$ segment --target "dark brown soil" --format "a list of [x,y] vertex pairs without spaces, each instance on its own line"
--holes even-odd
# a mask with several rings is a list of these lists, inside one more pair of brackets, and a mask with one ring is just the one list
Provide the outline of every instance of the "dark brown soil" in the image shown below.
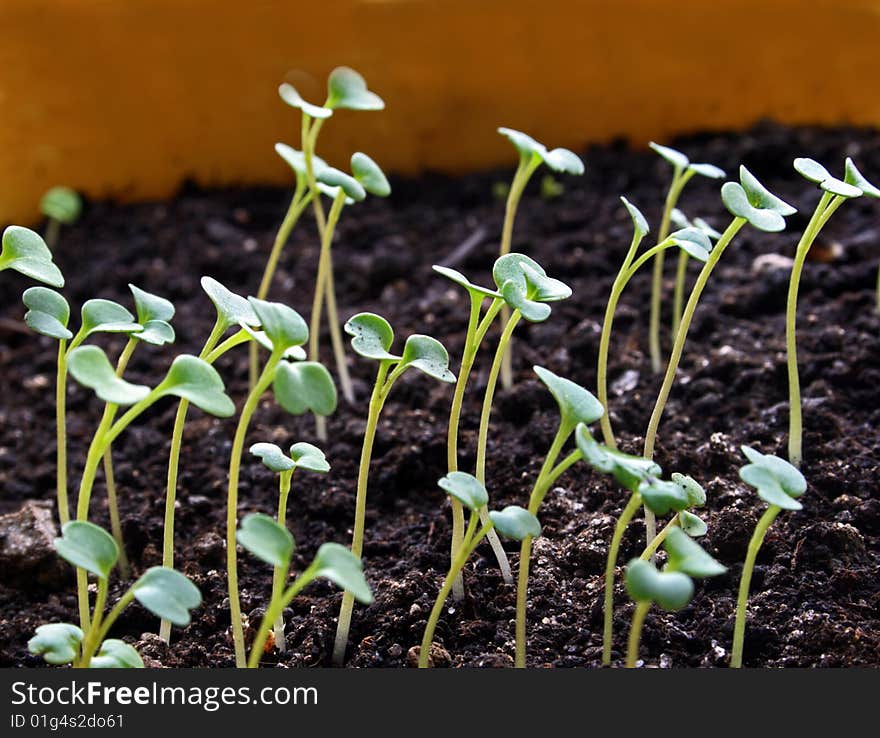
[[[799,317],[800,360],[805,402],[805,473],[810,485],[800,513],[781,515],[766,538],[753,581],[745,662],[755,666],[880,666],[880,395],[880,324],[873,293],[880,248],[880,208],[874,200],[847,203],[826,228],[802,277]],[[666,472],[681,471],[703,481],[708,493],[706,548],[730,568],[726,575],[699,584],[693,603],[677,614],[652,611],[645,628],[642,654],[648,665],[721,667],[728,661],[736,589],[748,539],[763,505],[737,477],[742,442],[784,456],[787,418],[783,315],[788,269],[755,270],[755,258],[772,252],[789,257],[819,195],[790,168],[793,157],[808,154],[838,169],[849,154],[871,178],[880,179],[880,136],[872,130],[789,130],[766,124],[744,135],[703,135],[676,142],[693,157],[734,170],[741,162],[800,210],[781,236],[746,229],[725,255],[704,296],[660,433],[657,459]],[[524,502],[558,421],[554,404],[529,367],[538,363],[593,389],[600,322],[611,282],[630,240],[630,223],[616,196],[626,194],[656,225],[670,169],[655,155],[618,144],[586,151],[587,175],[563,180],[564,195],[542,200],[536,182],[522,203],[514,244],[574,287],[574,298],[557,305],[547,323],[518,329],[515,388],[498,394],[490,438],[489,489],[495,506]],[[175,352],[197,352],[212,323],[212,308],[197,283],[204,273],[243,293],[254,290],[289,193],[274,189],[202,190],[187,186],[174,201],[127,206],[92,202],[80,223],[64,231],[56,259],[69,279],[65,294],[75,307],[98,295],[129,303],[128,281],[176,302],[177,347],[138,349],[129,377],[154,383]],[[445,471],[445,435],[451,388],[411,372],[395,387],[381,421],[371,472],[365,563],[377,602],[356,609],[348,663],[353,666],[403,666],[420,636],[446,567],[450,512],[436,481]],[[352,207],[344,216],[334,251],[343,316],[368,308],[388,317],[401,339],[411,332],[429,332],[460,356],[467,305],[463,292],[430,271],[480,229],[486,236],[455,265],[477,282],[488,283],[504,206],[491,193],[509,170],[455,179],[434,176],[396,182],[393,197]],[[581,464],[564,476],[541,510],[545,536],[536,542],[529,608],[529,663],[534,666],[595,666],[600,662],[602,561],[624,493]],[[226,469],[234,422],[192,413],[183,452],[178,515],[178,566],[199,584],[206,602],[169,648],[147,635],[137,645],[156,666],[231,666],[223,566]],[[53,342],[18,329],[24,281],[6,272],[0,299],[0,368],[5,389],[0,409],[0,513],[14,512],[27,500],[54,497]],[[358,458],[374,364],[350,355],[359,401],[329,419],[331,474],[297,477],[288,516],[297,542],[296,567],[302,567],[323,541],[349,542]],[[136,571],[159,563],[168,435],[175,406],[167,401],[122,437],[114,449],[128,552]],[[503,584],[485,549],[467,568],[468,598],[444,613],[436,638],[453,666],[503,666],[512,664],[514,591]],[[610,374],[617,387],[609,409],[625,449],[638,451],[659,384],[646,358],[648,270],[631,283],[618,312]],[[0,666],[42,664],[25,649],[38,623],[76,617],[72,577],[56,585],[0,571]],[[284,666],[328,666],[340,594],[319,582],[293,602]],[[317,256],[313,225],[306,221],[291,238],[272,295],[308,315]],[[100,408],[92,394],[72,382],[69,401],[71,484],[75,485]],[[266,398],[256,417],[248,440],[314,441],[312,419],[289,417]],[[257,461],[247,458],[242,472],[240,513],[275,510],[275,480]],[[463,420],[462,469],[472,469],[477,416],[489,358],[485,350],[470,386]],[[682,208],[722,228],[728,222],[714,182],[694,181],[682,199]],[[243,609],[258,618],[271,582],[268,567],[241,555]],[[115,634],[134,640],[157,627],[154,618],[135,605],[120,620]],[[243,397],[247,362],[243,351],[218,363],[234,398]],[[631,607],[621,589],[617,598],[615,647],[624,645]],[[638,551],[644,526],[636,521],[626,536],[622,562]],[[100,482],[94,505],[97,523],[108,524]]]

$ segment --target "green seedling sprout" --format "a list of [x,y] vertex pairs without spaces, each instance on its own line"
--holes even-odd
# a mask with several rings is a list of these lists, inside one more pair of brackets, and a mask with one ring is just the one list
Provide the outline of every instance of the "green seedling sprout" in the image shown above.
[[[643,454],[645,458],[652,459],[660,421],[671,391],[692,320],[704,288],[724,252],[740,230],[747,224],[763,232],[778,232],[784,230],[786,223],[785,218],[795,213],[796,209],[769,191],[742,165],[739,170],[740,182],[726,182],[721,189],[722,200],[725,206],[734,217],[711,251],[696,280],[682,314],[660,390],[657,397],[645,435]],[[645,508],[646,540],[649,544],[656,534],[656,520],[650,508]]]
[[[175,396],[184,398],[207,413],[220,417],[230,417],[234,412],[234,403],[225,393],[222,379],[210,365],[194,356],[182,355],[175,358],[164,379],[153,388],[130,383],[118,376],[103,350],[95,346],[88,345],[75,348],[68,355],[69,372],[79,383],[94,390],[98,397],[109,404],[129,407],[117,420],[103,418],[91,441],[80,483],[77,504],[77,521],[88,521],[91,495],[98,467],[105,453],[120,434],[144,412],[164,396]],[[88,594],[86,572],[81,569],[77,572],[80,625],[85,632],[89,625]]]
[[483,484],[473,476],[464,472],[454,471],[439,480],[438,485],[451,497],[469,511],[469,522],[455,559],[451,561],[449,570],[444,580],[429,616],[420,646],[418,668],[428,668],[432,643],[437,623],[453,586],[470,557],[490,530],[495,530],[503,536],[518,541],[530,541],[541,534],[541,526],[535,515],[519,506],[508,506],[502,510],[489,512],[489,520],[478,528],[480,521],[480,511],[488,505],[488,495]]
[[691,511],[694,508],[704,507],[706,500],[706,493],[702,486],[691,477],[680,473],[672,473],[671,481],[683,489],[688,499],[688,507],[677,512],[648,544],[640,557],[644,560],[651,560],[654,554],[667,537],[674,527],[678,527],[691,537],[695,538],[704,536],[707,531],[707,525],[700,517]]
[[858,197],[880,198],[880,189],[868,182],[849,157],[846,161],[844,181],[833,177],[824,166],[811,159],[799,158],[794,161],[794,169],[809,181],[817,185],[823,193],[796,248],[789,285],[786,310],[786,338],[789,391],[789,439],[788,443],[789,461],[798,468],[801,464],[803,452],[802,443],[802,408],[797,356],[796,320],[798,291],[801,275],[809,250],[822,229],[836,210],[847,200]]
[[[542,163],[547,165],[552,171],[581,176],[585,170],[583,162],[576,154],[566,148],[556,148],[551,150],[525,133],[510,128],[500,127],[497,131],[512,143],[519,155],[519,163],[507,193],[499,256],[504,256],[510,253],[512,244],[513,228],[521,196],[533,173]],[[502,357],[502,366],[501,371],[502,387],[509,390],[513,382],[511,354]],[[507,323],[510,316],[509,307],[503,306],[502,321]]]
[[32,230],[20,226],[10,225],[3,232],[0,253],[0,271],[11,269],[44,284],[57,288],[63,287],[65,282],[62,273],[52,260],[52,254],[42,237]]
[[730,666],[735,669],[742,666],[743,649],[750,584],[756,558],[765,538],[767,531],[781,510],[799,510],[803,507],[798,500],[807,490],[806,480],[797,468],[779,457],[762,453],[743,445],[742,450],[749,462],[739,470],[739,475],[742,480],[756,489],[759,497],[769,505],[757,523],[749,543],[740,581],[737,601]]
[[[286,588],[276,589],[274,584],[271,598],[252,646],[248,662],[248,668],[258,668],[272,625],[282,617],[283,610],[289,605],[299,592],[316,579],[323,578],[332,582],[363,604],[370,604],[373,600],[372,592],[364,576],[361,561],[348,549],[338,543],[325,543],[319,549],[312,563]],[[256,513],[244,517],[238,532],[238,542],[253,555],[274,567],[276,574],[281,569],[284,581],[287,577],[295,545],[293,537],[287,529],[267,515]]]
[[[560,463],[556,463],[565,445],[578,427],[594,423],[603,415],[604,411],[598,400],[588,391],[570,380],[560,377],[543,367],[535,366],[533,370],[548,389],[557,403],[560,415],[559,426],[532,489],[529,499],[528,512],[533,515],[537,514],[550,488],[564,472],[582,457],[579,449],[573,450]],[[532,536],[526,536],[521,542],[517,588],[516,644],[515,666],[519,668],[526,668],[526,617],[530,559],[532,546]]]
[[[441,382],[454,383],[457,377],[449,371],[449,357],[447,351],[439,341],[427,335],[414,334],[407,337],[402,355],[398,356],[390,352],[394,339],[393,329],[385,319],[373,313],[358,313],[345,324],[345,330],[351,337],[351,348],[360,356],[378,362],[377,373],[370,400],[359,465],[355,514],[351,550],[356,558],[362,559],[370,462],[378,423],[383,408],[394,383],[411,367]],[[348,640],[354,602],[353,593],[346,592],[343,597],[338,620],[332,661],[337,665],[343,665]]]
[[[685,154],[674,149],[651,142],[648,146],[673,167],[673,175],[665,200],[658,236],[658,243],[663,242],[669,234],[672,214],[684,188],[693,176],[698,175],[713,179],[719,179],[726,176],[724,171],[713,165],[702,163],[692,163]],[[654,263],[650,310],[649,337],[649,348],[653,373],[660,373],[662,366],[660,340],[660,313],[662,298],[664,252],[660,251],[654,257]],[[680,252],[678,273],[683,283],[688,256],[686,252]],[[682,314],[679,309],[674,315]],[[678,324],[678,319],[674,319],[674,324]]]
[[335,412],[337,399],[332,379],[324,367],[314,362],[288,361],[302,356],[301,346],[308,340],[309,332],[305,321],[294,309],[280,303],[269,302],[250,297],[249,301],[262,329],[261,333],[245,328],[270,353],[241,410],[231,449],[228,475],[226,540],[228,588],[236,668],[246,667],[245,643],[238,584],[236,537],[238,521],[238,493],[241,459],[250,422],[262,396],[271,385],[275,399],[282,408],[294,415],[310,411],[319,417]]
[[693,578],[706,578],[723,574],[727,569],[712,557],[680,528],[671,529],[665,541],[665,549],[668,555],[668,563],[660,572],[652,562],[642,559],[633,559],[627,566],[625,580],[627,592],[636,605],[633,615],[628,642],[626,661],[627,668],[636,668],[641,634],[645,618],[652,604],[657,603],[663,610],[678,611],[690,602],[694,593]]
[[[293,475],[296,469],[321,473],[326,473],[331,469],[322,450],[311,444],[303,442],[293,444],[290,448],[288,457],[276,444],[262,442],[254,444],[250,447],[250,452],[259,457],[266,467],[279,475],[279,499],[277,517],[277,523],[283,529],[286,524],[287,503],[291,488]],[[286,582],[288,567],[277,566],[274,572],[272,594],[272,601],[279,597]],[[283,614],[279,614],[274,624],[274,639],[277,649],[282,653],[285,649],[285,632]],[[241,528],[238,535],[241,542]]]
[[[699,261],[706,262],[712,249],[712,243],[708,236],[699,228],[686,226],[663,239],[659,243],[636,258],[640,244],[649,231],[648,222],[636,206],[629,202],[625,197],[620,197],[621,201],[631,217],[633,224],[633,235],[628,252],[612,285],[611,292],[606,306],[599,346],[597,366],[597,395],[604,408],[608,409],[607,371],[613,322],[619,300],[626,286],[639,269],[668,248],[677,247]],[[606,412],[601,419],[601,427],[605,444],[612,448],[616,448],[616,441],[611,424],[610,413]]]
[[198,588],[183,574],[167,567],[152,567],[130,586],[109,612],[105,614],[109,591],[109,576],[119,558],[119,549],[113,537],[96,525],[85,521],[70,521],[63,526],[61,537],[55,539],[54,545],[59,555],[85,575],[92,574],[97,580],[95,603],[87,626],[81,627],[67,623],[55,623],[38,626],[34,637],[28,643],[29,651],[44,658],[46,662],[55,665],[71,664],[75,668],[143,668],[144,664],[136,650],[121,640],[106,638],[113,625],[125,609],[135,600],[155,615],[165,618],[182,628],[190,623],[190,611],[200,606],[202,599]]
[[40,210],[47,219],[47,226],[45,236],[45,241],[50,248],[56,248],[61,225],[70,225],[76,222],[81,214],[82,206],[82,200],[76,191],[68,187],[56,186],[47,191],[40,200]]
[[[325,231],[329,222],[318,193],[327,188],[328,184],[319,182],[319,176],[324,164],[316,156],[317,139],[325,121],[337,110],[376,111],[384,109],[385,105],[381,97],[369,90],[365,79],[356,71],[348,67],[337,67],[330,73],[327,83],[327,97],[322,107],[308,103],[292,85],[286,83],[279,86],[279,95],[285,103],[301,112],[301,146],[305,169],[305,177],[322,246],[321,253],[324,262],[319,261],[319,275],[315,290],[322,289],[326,303],[332,341],[343,395],[349,403],[353,401],[353,391],[344,358],[344,348],[339,331],[339,322],[332,263],[329,252],[324,256]],[[322,422],[318,420],[319,436],[322,429]],[[326,193],[335,200],[335,193]],[[316,354],[311,354],[312,360],[317,360]],[[370,188],[364,183],[364,187],[371,192]],[[358,177],[353,164],[353,173]]]

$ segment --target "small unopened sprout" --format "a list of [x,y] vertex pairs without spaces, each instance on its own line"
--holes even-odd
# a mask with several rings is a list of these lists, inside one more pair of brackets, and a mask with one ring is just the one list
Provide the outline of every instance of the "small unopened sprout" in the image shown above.
[[680,610],[691,601],[694,591],[693,578],[706,578],[722,574],[727,570],[678,527],[671,530],[665,542],[665,548],[668,555],[668,563],[661,572],[649,561],[642,559],[634,559],[628,564],[625,577],[627,592],[636,604],[629,635],[626,662],[627,668],[634,668],[637,664],[640,639],[645,618],[652,604],[656,603],[664,610]]
[[119,557],[119,549],[112,536],[94,524],[83,521],[71,521],[62,527],[62,536],[53,541],[58,554],[85,576],[92,575],[97,579],[97,590],[94,607],[87,625],[81,628],[66,622],[39,626],[34,637],[28,643],[28,649],[54,665],[71,664],[76,668],[143,668],[143,662],[134,648],[121,640],[105,638],[124,609],[135,600],[155,615],[165,618],[182,628],[190,623],[190,611],[201,605],[201,595],[197,587],[181,573],[167,567],[152,567],[130,586],[109,612],[105,614],[109,591],[109,576]]
[[[499,255],[503,256],[511,252],[513,229],[519,203],[524,190],[535,170],[543,163],[556,172],[582,176],[585,170],[582,160],[570,150],[563,148],[556,148],[551,150],[525,133],[508,128],[500,127],[497,131],[512,143],[519,155],[519,163],[507,195]],[[510,354],[502,359],[501,379],[503,388],[508,389],[512,386],[512,360]],[[502,314],[505,324],[509,318],[509,309],[505,306]]]
[[541,526],[534,514],[518,506],[508,506],[502,510],[489,512],[487,521],[480,527],[480,511],[488,505],[488,495],[483,484],[473,476],[464,472],[454,471],[440,479],[438,485],[452,498],[469,511],[469,521],[460,546],[446,576],[430,613],[423,636],[419,652],[418,668],[427,668],[435,629],[454,582],[481,541],[493,529],[506,538],[519,541],[530,541],[541,534]]
[[[561,475],[581,458],[581,451],[577,448],[557,464],[560,453],[578,426],[592,424],[600,418],[604,411],[598,400],[588,391],[570,380],[560,377],[543,367],[535,366],[533,370],[551,393],[558,405],[560,416],[559,426],[529,496],[528,512],[536,516],[550,488]],[[521,544],[517,589],[516,648],[515,665],[519,668],[526,668],[526,614],[532,537],[524,537]]]
[[743,446],[742,450],[749,462],[739,470],[739,474],[742,480],[756,489],[759,497],[769,506],[758,522],[749,543],[740,581],[737,602],[730,667],[737,668],[742,666],[743,649],[750,584],[756,558],[769,528],[781,510],[801,510],[802,506],[798,499],[806,492],[807,484],[802,474],[792,465],[776,456],[761,453],[747,446]]
[[[276,588],[273,581],[272,595],[253,644],[247,664],[248,668],[258,668],[272,625],[282,617],[283,611],[303,588],[313,581],[320,578],[328,579],[363,604],[370,604],[374,598],[363,573],[361,561],[342,545],[335,543],[325,543],[319,549],[312,563],[287,587]],[[256,513],[245,516],[238,531],[238,543],[250,553],[274,567],[276,573],[282,571],[282,584],[286,580],[295,546],[293,537],[287,529],[267,515]]]
[[[794,169],[809,181],[817,185],[823,194],[797,246],[789,284],[786,313],[786,336],[790,418],[789,423],[789,461],[797,467],[801,465],[803,452],[802,445],[802,410],[797,355],[796,318],[798,292],[801,275],[809,250],[822,229],[836,210],[846,201],[863,195],[870,198],[880,198],[880,190],[869,182],[859,171],[850,157],[846,160],[844,181],[833,177],[824,166],[809,158],[799,158],[794,161]],[[880,306],[880,276],[878,276],[878,306]]]
[[60,288],[64,286],[64,278],[60,270],[53,262],[51,252],[42,237],[32,230],[19,226],[12,225],[4,229],[2,237],[2,250],[0,250],[0,271],[11,269],[35,280],[53,287]]
[[[712,164],[692,163],[685,154],[674,149],[651,142],[648,146],[673,167],[673,175],[666,197],[658,235],[658,243],[663,242],[669,234],[673,212],[684,188],[693,176],[698,175],[713,179],[719,179],[725,177],[725,172]],[[654,266],[650,310],[649,337],[650,354],[653,371],[659,373],[662,367],[660,339],[660,311],[662,299],[662,289],[664,252],[660,251],[654,257]],[[678,273],[683,281],[688,257],[686,252],[680,252]],[[680,310],[673,313],[680,315]]]
[[[250,452],[259,457],[267,468],[279,475],[279,497],[277,517],[277,524],[283,528],[286,524],[287,503],[291,487],[293,474],[296,469],[321,473],[329,472],[330,467],[323,452],[312,444],[301,442],[293,444],[290,448],[288,457],[276,444],[262,442],[254,444],[250,447]],[[277,649],[282,653],[285,649],[285,636],[283,614],[276,619],[274,626],[274,640]],[[280,595],[286,580],[287,568],[276,567],[273,579],[272,600]]]
[[[351,337],[351,347],[359,356],[378,362],[377,375],[371,395],[360,459],[351,550],[356,558],[362,558],[370,461],[379,417],[393,385],[411,367],[441,382],[454,383],[457,377],[448,370],[449,359],[447,351],[439,341],[427,335],[414,334],[407,337],[402,355],[390,353],[394,338],[394,333],[389,323],[381,316],[371,313],[358,313],[345,324],[345,330]],[[354,601],[353,595],[347,591],[342,600],[334,645],[333,660],[336,665],[343,665],[348,640]]]
[[45,241],[50,248],[55,248],[58,241],[59,230],[61,225],[70,225],[76,222],[81,214],[82,206],[82,200],[76,191],[68,187],[56,186],[47,191],[40,200],[40,210],[47,219],[47,226],[45,236]]

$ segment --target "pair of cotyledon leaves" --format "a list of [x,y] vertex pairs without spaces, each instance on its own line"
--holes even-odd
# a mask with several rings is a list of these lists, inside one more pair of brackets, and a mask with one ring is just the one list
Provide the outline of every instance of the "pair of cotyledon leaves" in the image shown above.
[[260,442],[252,445],[249,450],[253,454],[259,457],[265,466],[272,471],[278,473],[293,472],[296,468],[319,473],[325,473],[330,470],[330,466],[323,451],[317,447],[307,442],[299,442],[292,445],[289,450],[289,455],[284,453],[282,449],[274,443]]
[[[693,258],[702,262],[706,262],[713,247],[712,238],[717,233],[701,220],[702,225],[697,225],[696,220],[693,224],[689,223],[667,237],[668,241],[680,248]],[[632,220],[635,234],[635,239],[638,243],[650,230],[647,220],[638,208],[625,197],[620,197],[621,202],[627,210]]]
[[[437,481],[440,488],[474,514],[478,514],[480,510],[488,504],[489,499],[485,486],[474,476],[466,472],[452,471]],[[533,538],[539,537],[541,533],[541,526],[536,516],[520,506],[513,505],[497,511],[490,511],[489,516],[495,530],[501,535],[509,539],[521,541],[528,537]]]
[[[83,631],[78,627],[69,623],[53,623],[39,626],[34,637],[28,641],[28,650],[35,655],[42,655],[46,662],[53,665],[64,665],[72,662],[77,658],[84,636]],[[89,668],[143,668],[144,664],[140,656],[132,646],[119,639],[107,639],[101,645],[97,654],[91,658]]]
[[[274,567],[289,568],[296,543],[291,533],[269,516],[261,513],[252,513],[244,517],[237,532],[237,542],[253,555]],[[362,563],[348,548],[336,543],[325,543],[319,549],[313,561],[301,576],[307,576],[309,581],[319,578],[325,578],[352,594],[354,598],[365,604],[372,602],[372,594],[363,572]]]
[[285,103],[313,118],[322,119],[330,118],[336,109],[345,109],[365,111],[384,110],[385,104],[381,97],[369,90],[365,78],[353,69],[345,66],[332,69],[327,82],[327,98],[323,106],[315,105],[306,101],[292,84],[284,83],[279,86],[279,95]]
[[742,451],[750,463],[742,467],[739,471],[740,478],[748,484],[756,489],[760,498],[769,504],[788,510],[801,510],[803,505],[796,499],[805,493],[807,488],[806,480],[798,469],[785,460],[770,454],[763,454],[747,446],[743,446]]
[[79,217],[82,207],[82,200],[76,191],[68,187],[56,186],[47,191],[40,200],[40,210],[47,217],[67,225],[74,223]]
[[[363,201],[367,194],[382,197],[390,196],[391,188],[386,176],[377,163],[364,152],[356,152],[350,159],[351,173],[350,175],[327,164],[324,160],[317,157],[312,157],[312,166],[317,185],[320,191],[331,198],[335,198],[341,189],[346,195],[346,204]],[[305,157],[303,153],[283,143],[276,143],[275,150],[292,169],[299,180],[304,180],[307,175]]]
[[0,271],[11,269],[48,285],[59,288],[64,286],[64,278],[59,268],[54,264],[51,252],[42,237],[33,230],[19,226],[11,225],[4,230],[2,238],[2,249],[0,249]]
[[822,190],[841,197],[850,198],[865,196],[873,198],[880,198],[880,190],[868,181],[858,169],[852,159],[848,157],[845,162],[845,175],[843,180],[833,177],[824,166],[810,158],[795,158],[793,165],[796,171],[809,181],[818,185]]
[[745,166],[741,165],[739,170],[740,182],[726,182],[721,189],[722,202],[732,215],[743,219],[759,230],[767,232],[777,232],[785,229],[785,218],[797,212],[795,208],[768,190]]
[[534,162],[542,162],[555,171],[568,174],[579,175],[583,174],[585,170],[582,160],[573,152],[564,148],[555,148],[551,150],[527,134],[510,128],[500,127],[497,132],[507,138],[519,152],[521,159]]
[[714,165],[706,163],[692,163],[689,159],[686,154],[673,148],[661,145],[651,141],[648,146],[656,153],[673,166],[677,173],[681,174],[688,171],[698,175],[712,179],[720,179],[726,176],[725,171]]

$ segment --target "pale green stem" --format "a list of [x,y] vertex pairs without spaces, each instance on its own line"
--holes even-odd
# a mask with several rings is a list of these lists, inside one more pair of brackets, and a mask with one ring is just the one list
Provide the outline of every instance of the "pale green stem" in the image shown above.
[[59,239],[61,222],[56,219],[50,217],[47,221],[44,239],[47,246],[53,251]]
[[797,341],[796,330],[797,304],[799,285],[804,264],[810,249],[825,222],[846,198],[838,196],[831,200],[832,194],[825,192],[820,200],[797,246],[791,273],[787,298],[786,319],[787,368],[789,387],[789,408],[790,412],[788,449],[790,463],[799,468],[802,461],[802,408],[799,375],[797,360]]
[[[277,522],[283,529],[286,525],[286,514],[287,504],[292,482],[293,470],[279,473],[279,498]],[[280,596],[284,589],[289,567],[275,567],[273,574],[273,582],[270,603]],[[278,614],[274,621],[274,634],[275,646],[279,652],[284,652],[286,648],[283,612]]]
[[345,346],[342,336],[336,298],[332,252],[328,255],[327,281],[325,293],[327,312],[332,348],[340,382],[340,389],[345,400],[350,404],[354,404],[355,400],[353,387],[346,361]]
[[671,330],[672,336],[676,336],[680,322],[683,305],[685,284],[687,276],[687,268],[689,260],[689,254],[683,249],[679,251],[673,299],[673,308]]
[[59,341],[57,360],[56,383],[56,488],[58,512],[62,528],[70,519],[67,483],[67,448],[66,425],[66,396],[67,362],[66,353],[67,341],[63,339]]
[[88,668],[92,657],[100,644],[99,636],[103,618],[103,612],[105,608],[107,599],[109,586],[106,578],[99,578],[97,584],[97,592],[93,615],[88,631],[85,634],[82,646],[82,655],[79,661],[79,668]]
[[617,521],[609,548],[605,571],[603,646],[602,664],[606,666],[611,665],[611,655],[613,639],[613,604],[615,569],[622,538],[627,526],[641,504],[641,495],[633,493]]
[[730,668],[740,668],[742,664],[742,659],[747,609],[750,584],[757,555],[762,545],[768,529],[781,510],[778,506],[770,505],[758,522],[749,544],[742,572],[738,594]]
[[677,513],[654,537],[648,544],[640,556],[641,560],[650,561],[659,547],[666,539],[672,529],[680,524],[680,517]]
[[643,625],[647,614],[652,604],[651,601],[641,601],[636,603],[629,634],[626,661],[626,668],[635,668],[637,663],[639,647]]

